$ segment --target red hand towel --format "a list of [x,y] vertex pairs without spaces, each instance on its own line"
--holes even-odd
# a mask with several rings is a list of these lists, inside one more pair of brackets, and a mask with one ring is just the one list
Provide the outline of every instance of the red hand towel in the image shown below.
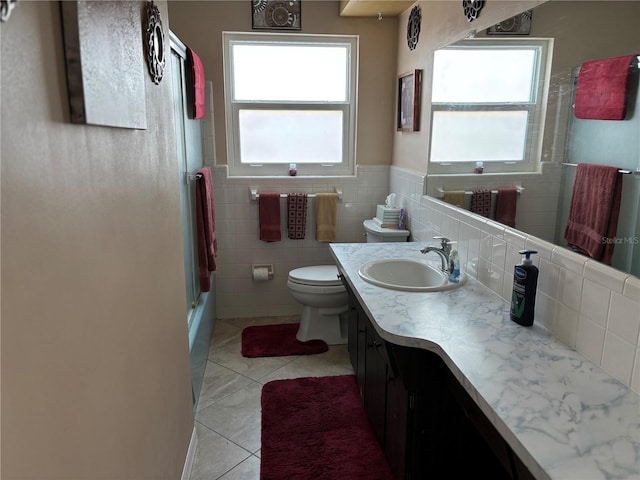
[[491,190],[482,189],[473,191],[471,199],[470,211],[481,215],[485,217],[489,218],[491,213]]
[[288,239],[304,239],[306,231],[307,201],[307,195],[303,193],[289,193],[287,197],[288,213]]
[[193,113],[193,119],[199,119],[204,118],[205,114],[205,79],[204,68],[201,60],[199,57],[191,48],[187,47],[188,58],[191,65],[191,74],[192,82],[191,93]]
[[259,212],[260,234],[260,240],[268,242],[281,241],[280,216],[280,193],[259,193]]
[[206,166],[197,171],[196,190],[196,226],[197,244],[199,268],[200,288],[202,292],[210,291],[210,272],[216,270],[216,264],[217,242],[215,230],[215,210],[213,186],[211,171],[210,167]]
[[628,81],[631,63],[637,55],[630,55],[609,59],[582,63],[577,82],[575,104],[575,116],[581,119],[624,120],[626,113],[626,105]]
[[496,207],[495,220],[510,227],[515,227],[515,221],[517,201],[517,192],[516,188],[500,188],[498,191],[496,201]]
[[564,235],[568,244],[586,253],[592,258],[610,265],[615,243],[614,239],[616,235],[622,188],[622,177],[617,168],[605,166],[580,163],[577,167],[567,224]]

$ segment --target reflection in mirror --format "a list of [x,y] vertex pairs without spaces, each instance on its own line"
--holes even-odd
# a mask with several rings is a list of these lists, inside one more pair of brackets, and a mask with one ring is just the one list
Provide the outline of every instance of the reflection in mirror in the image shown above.
[[[575,119],[573,106],[577,77],[584,62],[640,53],[640,37],[637,32],[637,20],[640,16],[640,2],[616,1],[572,1],[552,0],[533,9],[530,35],[496,36],[477,31],[475,39],[466,39],[453,45],[459,49],[465,45],[490,45],[497,51],[541,40],[542,49],[548,48],[548,57],[539,57],[531,64],[536,71],[539,89],[532,88],[532,97],[519,102],[505,101],[507,108],[481,108],[483,119],[475,141],[468,142],[469,152],[449,151],[441,146],[460,144],[451,137],[453,131],[464,132],[467,139],[473,138],[474,116],[478,116],[478,100],[467,102],[473,107],[460,108],[435,96],[432,100],[432,122],[430,159],[428,168],[427,193],[442,198],[441,192],[465,192],[465,208],[469,208],[471,193],[477,189],[497,190],[502,187],[523,186],[524,190],[517,200],[516,229],[561,246],[567,246],[564,236],[577,163],[590,163],[615,167],[631,173],[623,175],[622,198],[611,266],[640,277],[640,107],[638,62],[631,62],[626,116],[623,121]],[[494,159],[477,157],[481,143],[497,133],[508,135],[509,128],[487,128],[487,115],[495,117],[499,124],[503,117],[526,117],[526,124],[508,121],[518,139],[515,143],[512,138],[497,143],[508,145],[513,158],[500,158],[505,155],[499,148]],[[463,78],[469,89],[477,88],[481,81],[495,82],[519,75],[524,69],[504,67],[494,69],[498,77],[482,79],[481,67],[464,61],[467,72]],[[484,175],[473,174],[477,161],[483,161]],[[513,151],[514,144],[520,144],[521,159]],[[440,54],[438,50],[434,56],[434,76]],[[438,79],[433,79],[433,94],[437,95]],[[537,112],[528,107],[539,101]]]

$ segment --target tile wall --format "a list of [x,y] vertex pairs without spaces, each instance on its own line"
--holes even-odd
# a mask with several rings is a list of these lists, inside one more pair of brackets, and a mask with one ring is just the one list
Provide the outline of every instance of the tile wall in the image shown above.
[[505,300],[510,302],[513,266],[519,263],[521,257],[517,252],[522,249],[533,249],[539,252],[535,259],[540,271],[536,299],[536,321],[544,326],[558,338],[640,394],[640,279],[608,267],[537,238],[452,206],[433,198],[421,195],[425,187],[425,175],[391,166],[390,171],[390,190],[397,192],[401,206],[407,210],[413,240],[434,244],[433,235],[443,235],[457,242],[463,270],[490,288]]
[[[291,296],[286,287],[288,272],[293,269],[311,265],[334,264],[327,244],[315,241],[315,199],[309,199],[306,238],[302,240],[288,240],[286,228],[286,198],[281,199],[282,241],[270,243],[259,241],[258,202],[250,198],[249,186],[257,186],[259,192],[303,192],[308,193],[342,191],[342,199],[338,202],[337,221],[337,242],[365,242],[362,221],[375,215],[376,205],[384,201],[389,192],[389,166],[359,166],[357,177],[313,178],[296,177],[262,178],[228,178],[226,166],[215,166],[214,170],[214,182],[218,247],[216,282],[217,318],[241,318],[259,316],[274,316],[299,314],[302,308]],[[274,264],[275,279],[265,282],[252,281],[252,264]],[[211,152],[205,152],[207,164],[212,165]]]

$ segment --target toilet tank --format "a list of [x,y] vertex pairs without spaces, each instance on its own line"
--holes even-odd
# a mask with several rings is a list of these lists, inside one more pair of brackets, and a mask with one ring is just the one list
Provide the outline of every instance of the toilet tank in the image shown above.
[[407,230],[384,228],[380,227],[372,218],[367,220],[364,220],[363,225],[365,229],[367,238],[367,243],[390,242],[407,242],[410,232]]

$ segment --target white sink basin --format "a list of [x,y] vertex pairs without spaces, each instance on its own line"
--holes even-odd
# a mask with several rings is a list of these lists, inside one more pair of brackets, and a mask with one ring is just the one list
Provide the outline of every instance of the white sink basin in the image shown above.
[[370,283],[385,288],[404,291],[426,292],[451,290],[460,287],[467,278],[461,273],[460,282],[456,283],[449,282],[446,274],[424,261],[402,258],[393,259],[384,259],[371,261],[361,266],[358,272],[361,278]]

